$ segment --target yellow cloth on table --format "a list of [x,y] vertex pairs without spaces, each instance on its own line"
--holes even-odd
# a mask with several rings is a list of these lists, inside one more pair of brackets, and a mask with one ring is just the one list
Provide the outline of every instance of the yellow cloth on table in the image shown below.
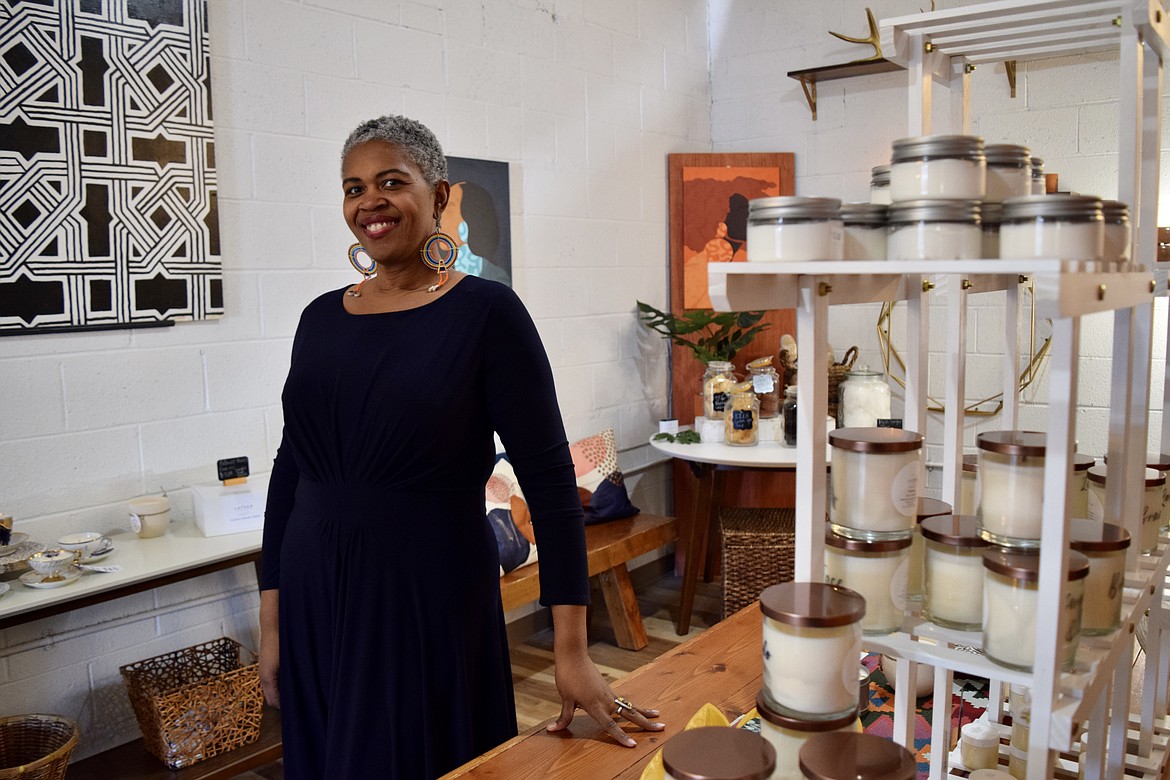
[[[721,711],[712,704],[707,703],[685,725],[684,730],[703,727],[714,726],[730,727],[730,723]],[[661,749],[660,748],[651,761],[644,769],[641,775],[641,780],[664,780],[665,772]],[[751,720],[758,717],[758,712],[754,708],[739,719],[739,728]]]

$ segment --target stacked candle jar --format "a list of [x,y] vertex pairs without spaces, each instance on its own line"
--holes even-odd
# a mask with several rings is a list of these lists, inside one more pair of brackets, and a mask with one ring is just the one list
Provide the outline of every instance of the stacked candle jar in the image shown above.
[[987,182],[987,164],[982,137],[962,135],[934,135],[900,139],[894,142],[891,156],[890,205],[887,214],[889,226],[887,257],[892,260],[977,259],[983,257],[979,202],[985,197]]
[[756,701],[761,718],[761,733],[776,750],[776,777],[800,778],[799,750],[808,739],[828,732],[860,732],[858,716],[859,690],[857,679],[857,660],[861,647],[862,623],[867,610],[865,598],[851,590],[823,583],[791,582],[770,586],[759,596],[763,617],[763,687]]

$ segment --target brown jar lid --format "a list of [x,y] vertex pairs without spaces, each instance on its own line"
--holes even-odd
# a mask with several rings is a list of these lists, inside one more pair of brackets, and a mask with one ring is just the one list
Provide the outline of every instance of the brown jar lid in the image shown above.
[[977,460],[978,456],[975,454],[964,454],[962,461],[962,472],[976,473],[977,469]]
[[[1166,484],[1166,475],[1154,469],[1147,467],[1144,472],[1144,486],[1147,488],[1160,486]],[[1096,484],[1105,485],[1107,478],[1107,466],[1103,463],[1090,468],[1088,471],[1088,480]]]
[[990,546],[988,542],[979,535],[979,521],[977,517],[968,515],[945,515],[928,518],[921,524],[920,529],[924,538],[943,544],[959,547],[966,547],[973,548]]
[[[1092,467],[1096,463],[1096,459],[1092,456],[1081,453],[1074,453],[1073,466],[1073,471],[1084,471]],[[1169,462],[1167,468],[1170,468],[1170,464]]]
[[776,753],[772,745],[759,734],[743,729],[715,726],[682,730],[667,741],[662,750],[664,769],[676,780],[768,780],[775,769]]
[[762,691],[756,696],[756,708],[762,719],[768,721],[778,727],[790,730],[806,732],[816,732],[833,731],[849,727],[857,720],[858,716],[855,711],[827,720],[808,720],[792,717],[776,710],[768,702]]
[[907,531],[907,536],[901,538],[877,540],[868,540],[848,538],[835,532],[830,528],[826,526],[825,543],[835,548],[852,551],[876,553],[892,552],[910,547],[913,541],[912,531]]
[[1080,552],[1100,552],[1124,550],[1131,545],[1131,537],[1126,529],[1118,525],[1110,523],[1100,523],[1084,518],[1073,518],[1071,522],[1069,537],[1070,548]]
[[[1041,555],[1007,552],[998,547],[983,552],[983,563],[985,568],[1012,579],[1033,582],[1038,581]],[[1080,552],[1070,551],[1067,557],[1067,579],[1071,582],[1088,576],[1090,563],[1088,558]]]
[[894,428],[859,427],[837,429],[829,432],[829,442],[831,446],[850,451],[880,453],[890,453],[920,450],[923,445],[923,436],[917,432]]
[[1044,457],[1046,448],[1046,436],[1043,432],[1008,430],[983,432],[977,436],[976,443],[979,449],[998,454],[1012,456],[1033,456]]
[[847,588],[814,582],[787,582],[767,587],[760,595],[761,611],[768,617],[788,625],[823,628],[843,626],[859,622],[865,616],[865,600],[861,595]]
[[939,499],[924,497],[919,497],[917,507],[917,519],[920,524],[927,518],[944,515],[950,515],[953,511],[953,507],[948,503]]
[[915,780],[917,773],[917,763],[913,754],[891,740],[869,734],[850,732],[835,732],[811,736],[799,750],[799,768],[808,780]]

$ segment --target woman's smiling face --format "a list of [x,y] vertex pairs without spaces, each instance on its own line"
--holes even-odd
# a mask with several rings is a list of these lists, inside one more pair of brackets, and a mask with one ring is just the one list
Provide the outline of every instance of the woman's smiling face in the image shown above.
[[424,239],[434,231],[437,218],[445,205],[448,189],[445,181],[433,188],[427,183],[417,164],[399,146],[384,141],[372,140],[353,147],[346,156],[342,168],[343,212],[348,226],[370,257],[382,264],[393,264],[416,253]]

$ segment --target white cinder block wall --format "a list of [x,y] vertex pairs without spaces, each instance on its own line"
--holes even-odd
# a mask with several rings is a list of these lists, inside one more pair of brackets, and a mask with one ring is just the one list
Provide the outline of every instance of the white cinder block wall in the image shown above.
[[[634,299],[666,305],[666,153],[710,150],[707,4],[702,0],[486,0],[475,4],[448,0],[211,0],[210,17],[226,317],[160,329],[0,339],[0,372],[5,378],[5,400],[0,406],[0,503],[33,538],[50,541],[68,530],[124,528],[126,498],[167,489],[179,521],[192,516],[188,485],[213,479],[216,458],[247,454],[257,472],[268,469],[282,430],[279,398],[298,312],[315,295],[354,280],[344,252],[353,239],[340,218],[339,143],[357,122],[381,113],[404,112],[432,126],[450,154],[510,162],[515,285],[535,317],[551,357],[570,438],[614,426],[635,501],[649,511],[668,510],[669,476],[644,450],[651,427],[665,411],[667,383],[662,343],[639,336]],[[77,718],[83,731],[79,758],[135,737],[137,733],[117,666],[226,634],[255,647],[257,597],[251,568],[241,568],[8,630],[0,634],[0,715],[48,710]]]
[[[712,132],[713,151],[795,151],[797,194],[838,197],[846,201],[867,201],[871,166],[889,162],[890,142],[907,134],[907,76],[901,72],[819,83],[817,120],[813,122],[799,83],[784,76],[788,71],[844,62],[869,56],[873,49],[841,42],[826,33],[833,30],[856,36],[866,34],[865,6],[870,6],[878,19],[917,13],[928,4],[916,0],[711,0]],[[1023,143],[1045,161],[1046,171],[1060,174],[1061,189],[1117,198],[1119,57],[1115,52],[1020,64],[1016,98],[1011,98],[1003,67],[981,66],[971,77],[972,131],[992,143]],[[1081,451],[1100,456],[1107,449],[1112,315],[1086,317],[1082,329],[1077,434]],[[1002,390],[1004,294],[973,296],[968,321],[968,402],[984,398]],[[830,309],[830,341],[839,357],[850,344],[861,347],[861,361],[874,366],[882,364],[877,328],[878,306],[853,306]],[[1166,298],[1156,303],[1150,451],[1159,451],[1166,330]],[[945,315],[933,309],[930,345],[931,392],[942,398],[945,361]],[[1023,395],[1021,426],[1037,430],[1046,427],[1047,363],[1040,377]],[[947,133],[950,121],[948,90],[935,86],[934,130]],[[977,431],[1002,428],[1001,416],[968,419],[965,444],[972,449]],[[940,461],[941,429],[938,416],[930,415],[928,460]],[[904,310],[895,313],[894,344],[906,348]],[[939,9],[974,4],[968,0],[938,0]],[[1167,181],[1167,142],[1163,140],[1163,182]],[[1046,323],[1037,323],[1040,340],[1050,332]],[[1162,199],[1162,215],[1170,214],[1170,199]],[[935,472],[929,484],[937,490],[941,478]]]

